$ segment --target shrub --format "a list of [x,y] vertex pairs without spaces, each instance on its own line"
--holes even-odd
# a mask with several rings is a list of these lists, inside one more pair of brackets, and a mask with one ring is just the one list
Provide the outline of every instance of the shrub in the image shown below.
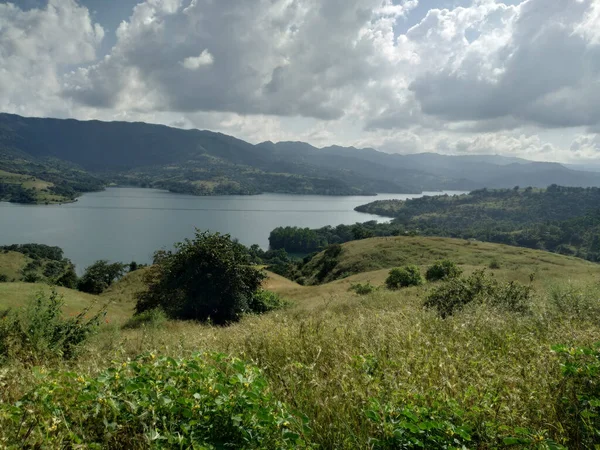
[[8,282],[8,276],[4,274],[0,274],[0,282]]
[[471,430],[463,421],[462,417],[464,413],[451,403],[435,408],[428,408],[407,404],[399,405],[388,403],[383,404],[372,399],[365,415],[375,427],[374,435],[370,440],[373,449],[447,449],[476,448],[470,444],[472,440]]
[[5,313],[0,325],[0,357],[7,358],[13,358],[26,362],[37,362],[56,357],[66,359],[73,358],[80,347],[99,327],[100,319],[106,314],[104,309],[89,317],[91,306],[85,309],[75,317],[65,319],[61,311],[64,304],[63,298],[53,289],[49,297],[41,293],[21,311]]
[[276,310],[285,307],[287,303],[277,294],[273,292],[261,289],[251,298],[249,305],[249,313],[261,314]]
[[462,270],[453,261],[446,259],[435,263],[427,269],[426,276],[427,281],[432,282],[447,279],[451,279],[456,278],[462,275]]
[[500,283],[481,270],[475,272],[467,278],[463,277],[451,279],[431,292],[426,299],[425,306],[429,308],[435,308],[443,319],[471,303],[485,303],[504,308],[510,311],[522,313],[529,311],[529,307],[533,291],[531,286],[525,286],[516,282]]
[[561,363],[563,379],[559,389],[558,409],[562,424],[569,436],[569,441],[571,448],[596,448],[600,440],[600,343],[594,348],[570,348],[563,346],[557,346],[553,348],[562,359]]
[[489,268],[495,270],[500,269],[501,267],[500,263],[495,257],[489,264]]
[[367,295],[375,291],[377,288],[368,281],[369,282],[363,283],[355,283],[351,284],[349,290],[354,292],[359,295]]
[[123,325],[123,328],[128,329],[135,329],[144,327],[151,328],[158,328],[165,324],[168,319],[166,315],[162,310],[157,308],[157,309],[148,310],[133,316]]
[[600,303],[598,300],[600,297],[600,289],[595,286],[579,286],[569,283],[551,286],[548,291],[549,303],[558,317],[569,319],[575,319],[579,321],[596,321],[600,319]]
[[95,378],[81,376],[71,373],[57,373],[50,376],[13,406],[0,403],[0,426],[11,429],[12,446],[23,448],[79,448],[83,442],[88,448],[202,448],[209,449],[234,448],[257,449],[261,448],[288,449],[305,447],[303,435],[309,431],[306,420],[293,416],[285,405],[276,400],[260,370],[238,359],[219,354],[199,355],[187,359],[157,358],[151,354],[108,370]]
[[34,272],[25,272],[23,276],[22,281],[26,283],[36,283],[40,281],[41,279],[40,275]]
[[417,266],[411,265],[413,266],[407,266],[400,268],[396,268],[391,270],[385,282],[388,289],[398,289],[403,287],[416,286],[423,284],[423,280],[421,275],[420,270]]
[[176,252],[159,251],[155,255],[154,265],[146,273],[145,279],[148,289],[137,296],[136,313],[158,308],[162,308],[169,317],[178,319],[206,321],[210,319],[215,324],[225,324],[239,320],[243,314],[249,311],[266,275],[249,264],[249,256],[245,247],[231,240],[230,236],[197,231],[195,239],[176,244]]

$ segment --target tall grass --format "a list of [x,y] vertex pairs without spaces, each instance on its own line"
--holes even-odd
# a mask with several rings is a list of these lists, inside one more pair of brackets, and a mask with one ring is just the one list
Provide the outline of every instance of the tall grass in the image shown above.
[[[379,290],[364,296],[345,293],[311,310],[292,309],[257,317],[247,317],[241,323],[225,328],[167,321],[164,326],[133,329],[106,327],[86,345],[78,360],[54,367],[88,376],[96,376],[110,365],[118,365],[144,352],[185,359],[200,351],[220,352],[237,357],[261,369],[275,397],[300,416],[309,418],[310,442],[321,448],[385,448],[385,434],[393,430],[393,414],[424,414],[431,423],[431,417],[442,417],[434,423],[447,423],[458,430],[467,427],[470,438],[468,447],[491,448],[521,442],[534,442],[517,448],[547,448],[547,438],[566,445],[568,437],[558,401],[562,379],[560,358],[551,348],[558,344],[570,347],[591,346],[600,339],[600,306],[596,291],[564,285],[553,288],[550,293],[538,292],[530,315],[516,314],[488,305],[470,305],[444,321],[434,312],[423,309],[423,287],[394,292]],[[34,385],[31,368],[13,364],[0,371],[0,401],[15,402]],[[10,431],[0,425],[0,436],[5,437]]]

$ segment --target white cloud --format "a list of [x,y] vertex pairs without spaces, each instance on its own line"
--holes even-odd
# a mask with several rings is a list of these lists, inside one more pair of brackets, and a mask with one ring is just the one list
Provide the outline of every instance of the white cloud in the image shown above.
[[31,9],[25,12],[12,3],[0,3],[0,111],[30,114],[64,114],[65,102],[61,95],[61,68],[93,61],[96,57],[96,50],[104,36],[103,27],[92,22],[88,10],[79,6],[74,0],[50,0],[45,9]]
[[[213,129],[255,142],[266,140],[305,140],[320,146],[335,144],[379,148],[391,152],[500,153],[537,159],[571,160],[598,156],[600,121],[600,2],[596,0],[526,0],[522,1],[474,0],[469,6],[441,8],[456,2],[435,0],[367,0],[141,0],[115,32],[116,44],[99,60],[96,53],[105,31],[76,0],[50,0],[46,8],[25,11],[10,3],[0,5],[0,110],[26,114],[159,122],[174,126]],[[431,6],[426,15],[403,34],[398,34],[399,25],[418,7]]]
[[208,66],[213,64],[214,58],[209,51],[205,49],[199,56],[193,57],[188,57],[184,59],[181,63],[183,67],[189,70],[197,70],[203,66]]

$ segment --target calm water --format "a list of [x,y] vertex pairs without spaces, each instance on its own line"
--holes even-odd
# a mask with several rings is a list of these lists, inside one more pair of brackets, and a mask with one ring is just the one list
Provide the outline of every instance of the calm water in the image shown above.
[[195,227],[230,234],[245,245],[258,244],[267,249],[269,232],[279,226],[295,226],[315,228],[330,225],[348,224],[383,219],[377,216],[355,212],[354,207],[376,200],[416,198],[422,195],[385,194],[374,197],[339,197],[266,194],[257,196],[200,197],[175,194],[153,189],[111,188],[103,192],[86,194],[73,204],[45,206],[41,205],[30,206],[0,203],[0,245],[34,242],[62,247],[66,254],[77,266],[79,271],[97,260],[150,262],[154,250],[171,247],[173,243],[193,236]]

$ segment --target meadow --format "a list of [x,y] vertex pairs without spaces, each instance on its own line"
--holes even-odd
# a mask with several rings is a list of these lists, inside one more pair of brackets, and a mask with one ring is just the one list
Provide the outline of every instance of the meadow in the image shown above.
[[[594,448],[600,437],[578,422],[577,416],[564,401],[580,386],[564,375],[569,362],[592,357],[576,349],[593,347],[600,339],[600,266],[581,260],[533,250],[477,242],[436,238],[378,238],[344,244],[339,263],[348,276],[321,285],[303,286],[271,273],[265,287],[290,301],[288,308],[260,316],[247,316],[239,323],[224,328],[156,317],[143,323],[127,325],[133,310],[133,294],[141,288],[142,273],[132,273],[98,297],[63,289],[67,315],[79,310],[88,302],[109,303],[107,319],[74,360],[47,359],[30,363],[8,360],[0,368],[0,447],[43,445],[61,449],[74,433],[75,421],[55,405],[81,409],[80,416],[106,408],[105,423],[93,434],[99,447],[126,448],[188,448],[185,423],[209,421],[213,430],[224,426],[223,417],[235,416],[248,448],[551,448]],[[471,305],[444,320],[423,305],[427,296],[444,281],[393,291],[382,287],[390,267],[416,263],[424,274],[427,266],[444,257],[456,261],[467,276],[482,268],[499,280],[530,284],[535,289],[526,314],[485,303]],[[137,397],[135,402],[169,418],[169,426],[145,420],[139,406],[123,406],[118,399],[144,391],[140,383],[132,387],[122,379],[140,379],[140,370],[157,391],[171,392],[169,399],[146,404]],[[0,282],[0,306],[12,308],[41,289],[42,285]],[[95,388],[89,411],[68,399],[78,388]],[[353,284],[368,282],[377,287],[373,292],[360,296],[349,289]],[[186,393],[204,399],[184,414]],[[191,365],[200,363],[204,376],[190,382],[192,372]],[[197,419],[193,410],[211,404],[211,410]],[[230,414],[223,404],[238,408],[243,397],[245,407]],[[593,404],[588,423],[597,423]],[[43,406],[43,398],[53,398],[53,406]],[[27,415],[26,407],[35,412],[37,422]],[[168,391],[169,384],[180,389],[179,394]],[[273,405],[269,411],[262,410],[258,404]],[[137,417],[121,418],[137,410]]]

